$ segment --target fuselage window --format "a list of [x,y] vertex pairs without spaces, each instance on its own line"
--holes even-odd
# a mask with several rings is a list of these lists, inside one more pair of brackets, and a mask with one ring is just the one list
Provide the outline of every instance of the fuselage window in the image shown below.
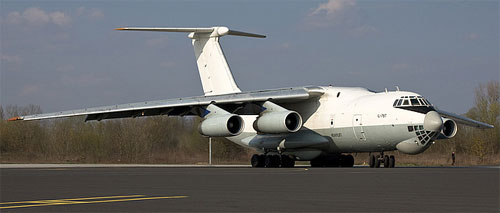
[[419,106],[420,105],[417,99],[409,99],[411,100],[411,104],[414,106]]
[[396,99],[393,104],[393,106],[396,106],[398,102],[398,99]]
[[414,130],[413,126],[408,126],[408,131],[410,132],[414,131]]
[[337,93],[337,99],[340,95],[340,92]]
[[403,103],[403,105],[409,105],[409,102],[406,98]]
[[418,100],[420,104],[420,105],[425,106],[426,105],[423,101],[422,99],[418,99]]
[[401,99],[400,98],[397,104],[399,107],[401,105],[403,100]]

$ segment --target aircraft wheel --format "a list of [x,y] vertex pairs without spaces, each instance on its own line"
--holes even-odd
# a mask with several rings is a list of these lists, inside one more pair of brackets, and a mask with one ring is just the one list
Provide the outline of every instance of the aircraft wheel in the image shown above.
[[369,166],[370,168],[374,168],[375,166],[375,162],[376,160],[374,155],[370,155],[369,160]]
[[273,164],[275,168],[280,167],[281,163],[281,160],[279,155],[272,155],[273,160]]
[[253,156],[252,154],[251,161],[251,166],[255,168],[255,167],[259,167],[259,155],[255,154]]
[[264,167],[265,163],[265,156],[263,155],[254,154],[253,156],[252,154],[251,163],[252,167]]
[[321,157],[318,157],[310,161],[311,168],[312,167],[324,167],[325,165],[325,159]]
[[390,166],[390,160],[388,155],[385,155],[384,158],[384,168],[389,168]]
[[342,156],[327,156],[326,159],[325,163],[325,167],[339,167],[340,165]]
[[276,156],[274,155],[266,155],[265,158],[265,167],[268,168],[274,168],[279,166],[278,162],[277,164]]
[[351,155],[344,155],[344,157],[343,155],[341,159],[342,165],[342,167],[353,167],[354,163],[354,157]]
[[295,163],[295,160],[287,155],[281,155],[281,167],[286,168],[290,168],[294,167]]
[[392,154],[389,158],[389,166],[390,168],[394,168],[395,166],[395,158]]

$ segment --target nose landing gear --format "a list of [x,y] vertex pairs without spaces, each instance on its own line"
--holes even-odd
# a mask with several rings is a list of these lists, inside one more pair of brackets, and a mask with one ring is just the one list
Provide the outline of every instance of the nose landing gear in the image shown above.
[[382,151],[381,154],[376,156],[371,154],[370,153],[369,160],[369,164],[370,168],[379,168],[382,162],[385,168],[394,168],[395,166],[395,157],[392,155],[389,156],[384,154]]

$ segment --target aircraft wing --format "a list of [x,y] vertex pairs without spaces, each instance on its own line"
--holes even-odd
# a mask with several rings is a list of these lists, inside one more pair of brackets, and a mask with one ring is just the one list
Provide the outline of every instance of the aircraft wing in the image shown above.
[[437,112],[442,116],[446,118],[449,118],[454,120],[458,123],[460,123],[469,126],[479,128],[494,128],[494,126],[489,124],[488,124],[478,121],[462,116],[452,113],[436,109]]
[[153,101],[149,101],[125,104],[97,107],[49,113],[22,116],[11,118],[8,121],[25,120],[36,120],[86,115],[86,121],[91,120],[97,120],[134,117],[161,115],[193,115],[204,116],[205,111],[204,107],[212,103],[216,103],[217,105],[226,106],[231,109],[235,110],[243,108],[246,104],[263,102],[270,100],[276,103],[293,103],[307,100],[316,97],[321,96],[324,92],[321,87],[299,87],[295,88],[288,88],[268,90],[244,92],[239,93],[209,96],[201,96]]

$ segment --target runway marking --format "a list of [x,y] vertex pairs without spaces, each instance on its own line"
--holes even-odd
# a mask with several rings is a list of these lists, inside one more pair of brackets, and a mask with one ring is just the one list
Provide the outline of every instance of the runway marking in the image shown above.
[[[166,199],[173,199],[186,198],[189,196],[172,196],[152,197],[148,197],[145,195],[124,195],[122,196],[114,196],[94,197],[74,198],[64,199],[44,200],[26,201],[22,201],[6,202],[0,203],[0,209],[20,208],[31,207],[49,206],[56,205],[68,205],[81,204],[104,203],[115,202],[136,201],[143,200]],[[20,205],[11,205],[13,204],[22,204]],[[7,205],[9,206],[2,206]]]

